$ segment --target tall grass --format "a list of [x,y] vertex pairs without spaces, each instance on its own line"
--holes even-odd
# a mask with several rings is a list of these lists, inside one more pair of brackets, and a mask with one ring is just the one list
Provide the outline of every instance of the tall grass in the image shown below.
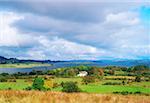
[[150,103],[150,99],[149,101],[150,96],[132,95],[123,96],[123,95],[104,94],[97,94],[79,93],[71,93],[53,92],[49,92],[31,91],[20,91],[6,90],[4,91],[0,91],[0,103]]

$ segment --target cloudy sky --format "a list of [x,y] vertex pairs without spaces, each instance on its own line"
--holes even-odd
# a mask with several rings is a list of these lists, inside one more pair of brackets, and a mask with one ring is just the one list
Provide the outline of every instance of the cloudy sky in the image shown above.
[[83,0],[81,3],[81,0],[68,0],[70,1],[63,0],[59,1],[59,0],[54,1],[48,0],[27,0],[23,1],[19,0],[0,0],[0,55],[7,57],[16,57],[22,59],[40,59],[63,60],[76,60],[80,59],[84,60],[117,59],[115,58],[124,59],[146,59],[150,58],[150,2],[147,0],[133,0],[130,2],[127,0],[120,2],[117,0]]

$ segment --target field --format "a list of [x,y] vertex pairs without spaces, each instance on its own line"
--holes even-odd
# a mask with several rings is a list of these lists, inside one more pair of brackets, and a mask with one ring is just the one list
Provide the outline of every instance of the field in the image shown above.
[[85,93],[71,93],[53,92],[49,92],[31,91],[10,91],[12,90],[6,91],[0,91],[0,103],[150,103],[150,99],[149,101],[150,96],[132,95],[124,96],[120,95],[104,94],[95,94],[89,93],[91,94]]
[[[117,80],[104,80],[94,83],[93,83],[86,85],[82,85],[81,80],[82,82],[82,78],[55,78],[51,80],[54,82],[60,84],[62,82],[71,81],[78,82],[79,87],[80,87],[83,92],[92,93],[97,93],[108,94],[112,94],[112,93],[117,91],[121,92],[122,91],[135,92],[139,91],[143,93],[150,94],[150,82],[144,82],[144,81],[139,83],[135,82],[125,85],[103,85],[104,83],[109,82],[123,82],[120,80],[121,81]],[[1,82],[0,84],[0,88],[1,90],[5,90],[9,88],[13,89],[14,90],[22,90],[26,88],[27,87],[32,85],[32,82],[29,82],[25,79],[17,79],[17,81],[15,82]],[[62,87],[57,87],[55,88],[50,89],[53,91],[61,91]]]
[[35,67],[48,66],[52,66],[50,64],[46,64],[38,63],[19,63],[15,64],[0,64],[0,68],[30,68]]
[[[63,80],[63,82],[70,81],[74,81],[78,82],[79,86],[84,92],[93,93],[111,93],[117,91],[126,91],[133,92],[140,91],[144,93],[148,93],[149,95],[150,91],[150,82],[144,82],[136,83],[132,83],[128,85],[114,85],[116,86],[112,85],[101,85],[107,82],[123,82],[120,80],[121,81],[117,80],[103,80],[99,82],[93,83],[86,85],[82,85],[81,82],[82,79],[80,78],[57,78],[53,80],[58,82],[56,83],[61,83]],[[59,91],[62,89],[60,88],[55,88],[54,91]]]
[[[3,73],[0,74],[0,103],[85,103],[139,103],[150,103],[150,86],[149,69],[137,69],[139,70],[135,69],[137,71],[128,71],[133,69],[127,67],[125,71],[124,68],[113,67],[113,69],[107,68],[103,71],[101,68],[89,67],[79,66],[81,67],[71,68],[60,68],[44,72],[42,71],[33,71],[29,73],[17,73],[13,74]],[[84,68],[89,73],[87,76],[83,77],[78,76],[78,72],[83,71]],[[67,92],[69,91],[64,91],[65,89],[63,88],[67,88],[69,90],[75,90],[77,91],[72,91],[68,93]],[[75,87],[76,85],[77,89],[73,87]],[[114,70],[115,72],[111,71]],[[65,86],[68,85],[69,83],[69,86]],[[40,91],[35,91],[38,90]]]

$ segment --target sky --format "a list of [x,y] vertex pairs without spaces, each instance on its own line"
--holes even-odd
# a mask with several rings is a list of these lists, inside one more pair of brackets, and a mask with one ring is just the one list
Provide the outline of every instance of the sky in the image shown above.
[[7,57],[13,57],[21,59],[35,59],[42,60],[46,59],[55,60],[86,60],[117,59],[150,59],[150,0],[132,0],[132,2],[128,0],[121,1],[119,0],[83,0],[81,3],[81,0],[55,0],[55,2],[51,0],[0,0],[0,55]]

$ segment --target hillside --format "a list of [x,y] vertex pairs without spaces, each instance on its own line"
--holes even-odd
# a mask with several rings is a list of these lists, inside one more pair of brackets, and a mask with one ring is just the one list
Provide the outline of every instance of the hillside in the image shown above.
[[0,64],[7,64],[20,63],[49,63],[60,62],[58,61],[44,60],[22,60],[15,58],[6,58],[2,56],[0,56]]

